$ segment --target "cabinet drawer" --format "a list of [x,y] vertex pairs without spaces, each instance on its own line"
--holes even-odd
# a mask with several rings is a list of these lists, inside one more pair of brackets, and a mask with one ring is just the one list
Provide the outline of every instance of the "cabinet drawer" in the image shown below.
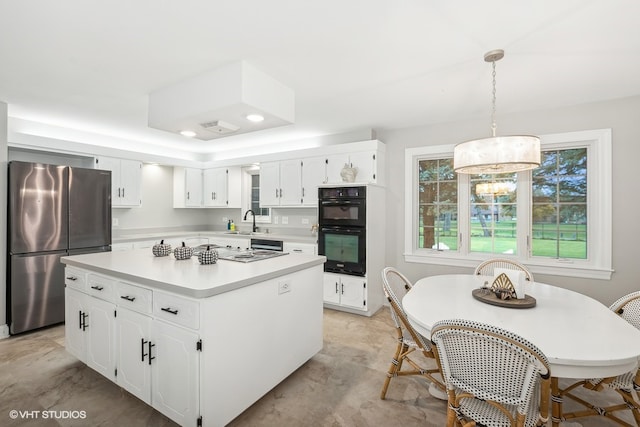
[[83,291],[85,290],[86,281],[87,277],[87,272],[84,270],[72,267],[65,267],[65,285],[72,288]]
[[116,288],[116,303],[120,306],[146,314],[151,314],[152,310],[152,291],[132,284],[122,282],[118,282]]
[[158,292],[154,292],[153,297],[153,313],[156,317],[193,329],[199,329],[199,302],[173,295]]
[[87,283],[85,289],[88,294],[93,296],[110,302],[114,302],[115,298],[114,298],[116,283],[116,281],[112,279],[107,277],[94,274],[88,274],[87,279]]

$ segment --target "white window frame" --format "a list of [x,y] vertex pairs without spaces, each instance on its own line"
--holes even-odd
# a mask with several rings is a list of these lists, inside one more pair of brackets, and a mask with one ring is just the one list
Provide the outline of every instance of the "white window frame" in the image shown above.
[[[242,183],[241,206],[243,206],[241,221],[243,223],[253,223],[253,218],[249,215],[245,221],[244,217],[245,213],[251,208],[252,182],[251,176],[259,174],[260,169],[258,165],[254,165],[241,168],[242,174]],[[270,215],[256,215],[255,220],[256,223],[268,224],[271,223],[271,208],[266,208]]]
[[[517,255],[500,255],[501,257],[512,258],[528,266],[533,273],[610,280],[612,271],[612,178],[611,129],[597,129],[540,136],[542,150],[558,150],[574,148],[586,148],[588,161],[587,172],[588,191],[587,198],[587,259],[557,259],[532,256],[530,246],[532,196],[531,191],[531,171],[518,173],[517,223]],[[420,160],[452,158],[454,145],[439,145],[405,149],[405,210],[404,257],[406,262],[447,265],[473,268],[484,260],[498,255],[469,251],[470,188],[468,175],[458,175],[458,217],[459,247],[457,251],[445,251],[418,247],[418,164]]]

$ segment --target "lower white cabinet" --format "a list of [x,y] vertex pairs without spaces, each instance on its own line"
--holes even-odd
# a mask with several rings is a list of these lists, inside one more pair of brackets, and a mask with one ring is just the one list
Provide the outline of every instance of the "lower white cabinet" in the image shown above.
[[[154,315],[151,302],[155,297],[152,290],[99,275],[89,274],[73,269],[69,277],[87,277],[85,288],[80,290],[67,286],[65,290],[65,345],[68,351],[89,366],[180,425],[195,426],[198,422],[200,408],[199,403],[200,355],[202,344],[198,332],[158,318]],[[162,293],[157,295],[159,301],[169,303],[167,310],[176,312],[176,317],[180,319],[188,315],[197,301]],[[102,292],[107,292],[94,296],[88,292],[98,292],[93,288],[103,287]],[[114,299],[115,303],[101,299],[102,295]],[[77,285],[78,278],[72,284]]]
[[66,314],[65,333],[65,345],[69,352],[98,372],[110,380],[115,381],[116,364],[115,349],[115,304],[93,297],[67,286],[65,290],[65,310]]
[[315,255],[317,254],[317,245],[310,243],[294,243],[285,241],[283,244],[283,252]]
[[323,279],[324,285],[324,302],[345,307],[363,310],[367,310],[367,282],[365,277],[354,276],[329,273],[324,273]]

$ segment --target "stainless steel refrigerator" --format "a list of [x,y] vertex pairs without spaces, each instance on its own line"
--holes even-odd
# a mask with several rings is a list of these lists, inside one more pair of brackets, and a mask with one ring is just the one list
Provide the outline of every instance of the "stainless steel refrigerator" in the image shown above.
[[59,260],[64,255],[111,251],[111,172],[100,170],[14,161],[8,163],[8,218],[7,309],[10,333],[15,334],[58,323],[64,322],[64,267]]

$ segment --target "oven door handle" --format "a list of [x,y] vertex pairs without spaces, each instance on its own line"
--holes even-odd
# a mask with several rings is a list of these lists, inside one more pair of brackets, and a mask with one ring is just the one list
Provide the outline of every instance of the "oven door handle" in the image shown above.
[[357,229],[359,228],[355,228],[333,227],[321,227],[319,232],[328,233],[351,234],[362,234],[366,231],[365,230],[364,228]]

